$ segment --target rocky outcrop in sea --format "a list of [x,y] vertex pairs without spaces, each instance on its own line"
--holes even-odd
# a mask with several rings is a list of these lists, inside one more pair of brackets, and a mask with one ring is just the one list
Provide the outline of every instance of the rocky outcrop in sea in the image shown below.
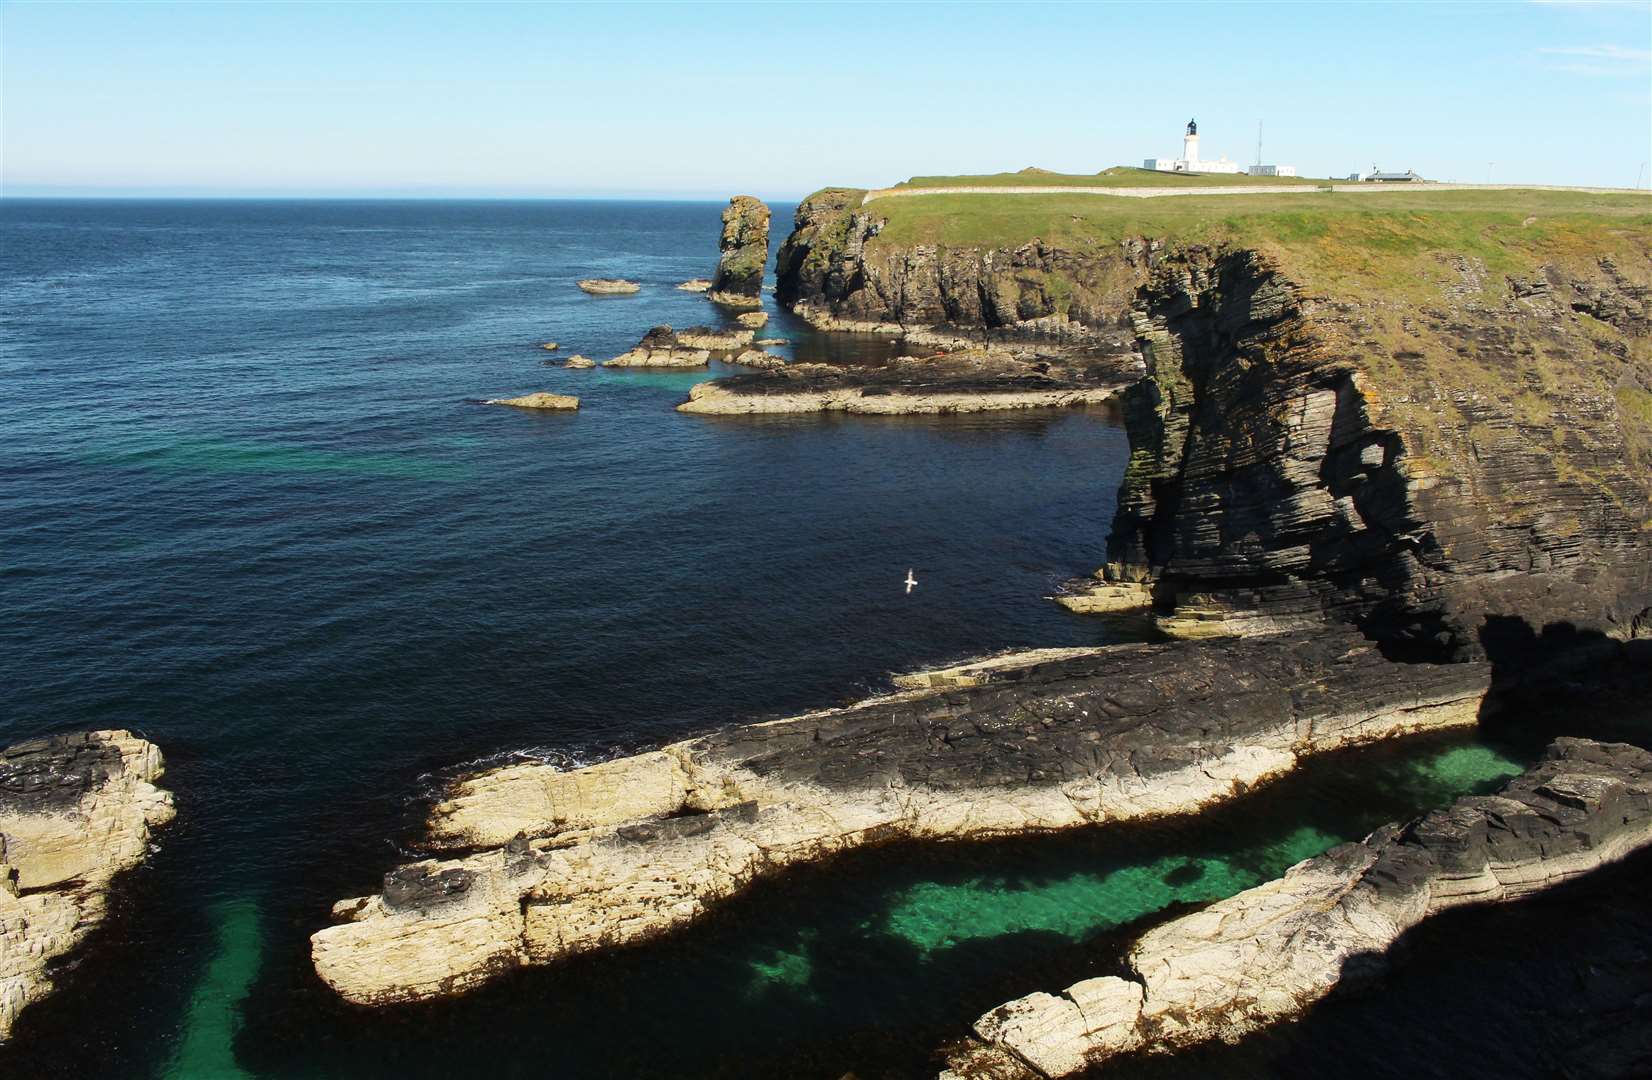
[[1633,746],[1564,738],[1551,745],[1542,761],[1494,795],[1466,797],[1411,822],[1386,825],[1360,842],[1342,845],[1291,868],[1285,876],[1154,928],[1141,936],[1128,955],[1129,974],[1088,979],[1057,994],[1033,993],[984,1014],[974,1025],[975,1038],[953,1049],[946,1079],[1035,1080],[1075,1075],[1131,1052],[1163,1053],[1213,1039],[1233,1040],[1264,1026],[1299,1015],[1340,986],[1369,980],[1387,966],[1389,949],[1405,932],[1431,916],[1459,906],[1513,901],[1603,866],[1652,844],[1652,753]]
[[653,327],[634,348],[602,363],[604,367],[702,367],[707,365],[710,355],[707,348],[686,343],[667,325]]
[[578,410],[580,404],[578,396],[562,395],[546,392],[536,392],[514,398],[502,399],[487,399],[483,404],[508,406],[527,409],[562,411]]
[[641,287],[639,283],[623,279],[582,279],[576,283],[580,289],[590,294],[597,295],[628,295],[638,293]]
[[0,1043],[8,1038],[21,1010],[53,991],[60,963],[100,925],[107,914],[109,889],[119,874],[140,864],[149,853],[151,832],[174,817],[172,795],[154,785],[164,772],[161,752],[152,744],[122,729],[50,736],[16,744],[0,752]]
[[365,1004],[423,999],[464,991],[506,970],[654,937],[686,923],[762,876],[855,847],[903,838],[984,837],[1195,812],[1288,772],[1306,755],[1408,733],[1474,724],[1491,679],[1488,664],[1393,664],[1354,632],[1325,632],[1241,640],[1109,647],[1086,653],[993,658],[965,679],[924,679],[923,686],[845,708],[719,731],[654,751],[570,771],[543,764],[513,765],[464,779],[431,811],[426,842],[439,856],[393,869],[379,894],[340,902],[336,923],[312,936],[312,956],[319,975],[346,999]]
[[755,309],[760,307],[762,282],[768,259],[770,209],[755,197],[742,195],[733,198],[723,213],[719,262],[708,297],[723,306],[739,309]]

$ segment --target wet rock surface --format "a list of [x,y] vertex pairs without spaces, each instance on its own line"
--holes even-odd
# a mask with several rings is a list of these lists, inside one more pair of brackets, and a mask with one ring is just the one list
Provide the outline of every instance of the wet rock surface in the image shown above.
[[1300,1013],[1344,983],[1366,980],[1386,966],[1389,947],[1422,920],[1456,907],[1514,900],[1571,879],[1652,845],[1652,753],[1631,745],[1564,738],[1553,743],[1542,760],[1495,795],[1467,797],[1409,823],[1386,825],[1359,843],[1346,844],[1291,868],[1284,877],[1164,924],[1143,935],[1129,954],[1130,974],[1085,980],[1056,995],[1038,992],[987,1013],[975,1025],[975,1040],[952,1051],[948,1078],[1072,1076],[1131,1051],[1164,1052],[1216,1038],[1229,1040]]
[[315,933],[311,953],[321,977],[349,1001],[379,1003],[438,996],[475,985],[504,969],[647,939],[683,924],[761,876],[857,846],[905,838],[980,837],[1193,812],[1290,771],[1303,755],[1417,731],[1474,724],[1491,677],[1487,664],[1396,665],[1352,632],[1213,642],[1124,646],[962,665],[968,676],[921,679],[924,686],[845,708],[720,731],[654,751],[570,771],[539,764],[516,765],[463,780],[431,813],[428,843],[455,855],[417,865],[420,877],[463,869],[473,882],[462,897],[413,913],[380,896],[344,902],[336,910],[350,920]]
[[124,730],[62,734],[15,744],[0,753],[0,1042],[7,1038],[22,1008],[53,991],[57,963],[89,937],[106,915],[108,889],[117,875],[141,862],[148,853],[151,830],[173,818],[172,796],[155,786],[164,769],[158,748]]

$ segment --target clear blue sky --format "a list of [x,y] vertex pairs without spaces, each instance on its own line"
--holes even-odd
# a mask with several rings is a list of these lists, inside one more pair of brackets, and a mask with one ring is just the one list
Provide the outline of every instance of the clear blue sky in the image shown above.
[[1182,124],[1198,117],[1204,154],[1253,161],[1258,119],[1265,120],[1264,156],[1317,176],[1375,164],[1444,179],[1629,186],[1652,155],[1652,4],[1489,3],[721,5],[5,3],[0,4],[0,190],[5,194],[578,195],[797,196],[827,184],[881,185],[910,175],[1011,170],[1030,165],[1077,173],[1179,152]]

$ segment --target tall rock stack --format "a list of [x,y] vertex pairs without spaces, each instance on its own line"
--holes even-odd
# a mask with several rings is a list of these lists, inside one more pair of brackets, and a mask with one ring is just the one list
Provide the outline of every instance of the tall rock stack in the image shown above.
[[733,198],[723,213],[719,263],[709,297],[713,301],[727,307],[739,309],[756,309],[761,307],[761,287],[767,261],[770,209],[756,197],[741,195]]

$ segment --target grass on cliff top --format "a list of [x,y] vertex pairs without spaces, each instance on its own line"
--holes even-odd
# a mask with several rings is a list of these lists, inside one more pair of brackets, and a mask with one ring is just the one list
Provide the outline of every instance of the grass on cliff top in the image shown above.
[[1034,168],[1008,173],[949,176],[918,176],[896,184],[894,188],[995,187],[1029,187],[1052,186],[1192,188],[1214,186],[1288,187],[1329,183],[1333,181],[1301,177],[1253,177],[1247,174],[1204,174],[1170,173],[1125,166],[1116,166],[1094,174],[1062,174]]
[[1080,251],[1114,246],[1127,237],[1153,237],[1171,244],[1204,244],[1252,248],[1283,257],[1298,280],[1311,287],[1378,286],[1407,295],[1430,285],[1418,269],[1436,266],[1440,255],[1479,258],[1491,274],[1523,274],[1543,262],[1617,255],[1624,270],[1634,274],[1652,240],[1652,200],[1645,196],[1535,191],[1428,191],[1395,189],[1369,193],[1309,192],[1135,200],[1073,194],[1027,195],[953,194],[875,201],[865,210],[887,222],[874,242],[880,245],[932,244],[947,247],[1015,247],[1034,239]]

